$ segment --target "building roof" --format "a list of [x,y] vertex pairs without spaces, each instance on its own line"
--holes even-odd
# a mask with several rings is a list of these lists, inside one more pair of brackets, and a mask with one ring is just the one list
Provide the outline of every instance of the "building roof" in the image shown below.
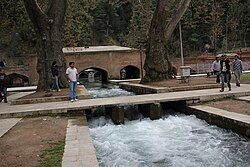
[[83,53],[96,52],[100,52],[117,51],[130,51],[133,49],[128,47],[114,46],[91,46],[87,48],[83,47],[69,47],[63,48],[63,53]]

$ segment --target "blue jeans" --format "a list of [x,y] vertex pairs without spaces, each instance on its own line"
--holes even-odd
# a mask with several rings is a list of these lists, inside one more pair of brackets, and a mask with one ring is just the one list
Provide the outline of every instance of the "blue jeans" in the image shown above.
[[240,81],[241,71],[239,70],[235,70],[234,73],[236,81],[236,85],[240,85]]
[[54,76],[53,79],[52,91],[53,90],[59,90],[60,88],[59,87],[58,76]]
[[221,81],[221,89],[224,90],[224,84],[227,83],[229,89],[231,89],[231,85],[230,82],[231,78],[231,74],[229,73],[221,73],[221,77],[220,75]]
[[69,83],[69,91],[70,89],[69,95],[71,100],[75,100],[77,97],[76,91],[77,85],[77,81],[72,81],[70,82]]
[[[0,103],[4,98],[4,102],[7,102],[7,87],[0,86]],[[2,95],[3,93],[3,97]]]

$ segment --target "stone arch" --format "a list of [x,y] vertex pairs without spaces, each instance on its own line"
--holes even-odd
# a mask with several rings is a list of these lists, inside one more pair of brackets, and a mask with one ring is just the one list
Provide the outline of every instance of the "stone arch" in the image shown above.
[[29,85],[29,78],[27,76],[16,73],[11,73],[13,74],[9,74],[8,76],[11,88],[12,87],[27,86]]
[[79,81],[81,84],[95,82],[103,83],[107,83],[108,81],[108,72],[106,70],[96,67],[90,67],[88,68],[87,68],[83,70],[79,73]]
[[131,65],[129,65],[125,67],[120,70],[120,73],[121,79],[135,79],[140,78],[140,69],[138,67]]

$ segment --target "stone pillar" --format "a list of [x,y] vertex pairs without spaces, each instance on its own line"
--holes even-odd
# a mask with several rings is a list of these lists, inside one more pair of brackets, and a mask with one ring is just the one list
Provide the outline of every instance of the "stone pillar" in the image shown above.
[[105,109],[107,114],[110,115],[111,118],[114,123],[114,124],[118,125],[120,124],[124,124],[124,108],[116,106],[112,107],[106,107]]
[[138,109],[141,114],[145,117],[150,117],[151,120],[153,120],[161,118],[162,112],[162,108],[160,103],[154,103],[152,104],[144,104],[138,105]]

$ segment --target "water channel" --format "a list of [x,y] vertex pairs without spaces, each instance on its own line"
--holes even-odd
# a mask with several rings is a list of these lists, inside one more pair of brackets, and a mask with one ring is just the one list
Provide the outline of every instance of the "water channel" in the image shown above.
[[[174,114],[167,115],[163,118],[158,120],[152,121],[150,119],[144,118],[132,121],[126,121],[124,125],[114,125],[110,119],[106,117],[102,117],[91,119],[89,122],[90,131],[98,159],[101,167],[166,167],[170,166],[177,167],[233,167],[248,167],[250,164],[250,140],[224,129],[207,124],[206,122],[195,117],[177,113],[172,113]],[[128,95],[133,95],[132,93],[122,90],[115,86],[103,88],[87,88],[95,98],[100,97],[104,97]]]

